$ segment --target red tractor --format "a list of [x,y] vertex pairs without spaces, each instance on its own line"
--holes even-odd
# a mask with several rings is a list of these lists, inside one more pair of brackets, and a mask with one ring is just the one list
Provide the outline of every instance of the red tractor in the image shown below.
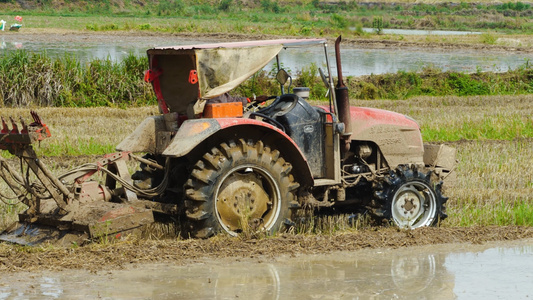
[[[181,220],[183,233],[188,236],[205,238],[224,231],[234,236],[245,230],[273,232],[295,225],[297,212],[305,206],[329,212],[367,213],[381,220],[389,220],[404,229],[435,225],[446,217],[444,205],[447,199],[442,194],[442,182],[451,174],[455,165],[455,149],[442,145],[424,145],[418,123],[406,115],[372,108],[350,107],[347,88],[343,84],[338,38],[336,44],[338,83],[334,88],[325,39],[287,39],[155,48],[148,51],[150,69],[146,72],[145,80],[152,83],[162,114],[146,118],[134,132],[117,146],[119,153],[105,157],[95,168],[76,169],[58,178],[29,165],[44,188],[28,190],[28,185],[11,189],[31,208],[20,216],[21,222],[11,228],[10,232],[28,231],[25,223],[45,224],[88,233],[88,237],[95,237],[98,231],[113,234],[152,222],[154,216],[171,216]],[[324,46],[325,61],[320,73],[329,93],[329,104],[312,107],[306,99],[310,89],[292,86],[292,78],[279,64],[280,55],[286,48],[306,48],[313,46]],[[227,93],[262,69],[273,59],[277,59],[277,77],[282,94],[252,102],[243,109],[243,102],[228,100]],[[32,157],[31,142],[37,140],[34,132],[45,125],[37,118],[25,133],[9,129],[5,123],[0,139],[0,148],[7,149],[21,158]],[[130,176],[122,163],[126,158],[140,161],[140,169]],[[107,177],[105,185],[89,181],[88,177],[98,170],[104,170]],[[18,173],[11,169],[2,176],[11,187],[16,184]],[[80,211],[94,210],[97,205],[99,213],[81,223]],[[17,135],[30,137],[17,140]],[[142,158],[134,153],[146,153]]]

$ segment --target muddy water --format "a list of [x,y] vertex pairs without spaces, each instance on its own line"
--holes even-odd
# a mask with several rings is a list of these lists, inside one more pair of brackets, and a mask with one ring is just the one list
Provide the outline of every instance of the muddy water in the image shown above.
[[294,257],[258,258],[192,262],[182,266],[160,264],[128,266],[124,269],[94,273],[79,271],[3,274],[0,286],[0,299],[83,299],[87,298],[116,299],[361,299],[375,298],[380,299],[400,298],[419,299],[521,299],[533,296],[533,240],[523,240],[518,242],[490,243],[484,245],[454,244],[406,248],[394,250],[364,250],[352,252],[338,252],[325,255],[303,255]]
[[[389,73],[394,73],[400,70],[407,71],[419,71],[424,67],[431,66],[444,70],[449,70],[465,72],[488,71],[505,71],[522,66],[528,61],[533,59],[533,53],[507,53],[470,50],[448,50],[444,51],[412,49],[360,49],[344,47],[342,51],[343,72],[345,76],[354,76]],[[97,58],[110,58],[114,60],[120,60],[130,53],[137,55],[145,55],[147,49],[158,46],[168,46],[215,42],[216,40],[204,40],[157,36],[149,37],[127,36],[119,36],[114,39],[83,35],[68,35],[61,41],[61,37],[47,40],[23,35],[0,36],[0,54],[23,49],[33,52],[45,52],[50,56],[59,57],[69,54],[76,57],[82,61],[86,61]],[[323,60],[323,47],[311,47],[306,49],[289,49],[280,55],[284,67],[296,73],[302,66],[309,66],[310,62],[314,62],[321,68]],[[333,66],[333,71],[336,75],[333,47],[330,47],[329,57]],[[267,71],[272,69],[272,64],[266,67]]]

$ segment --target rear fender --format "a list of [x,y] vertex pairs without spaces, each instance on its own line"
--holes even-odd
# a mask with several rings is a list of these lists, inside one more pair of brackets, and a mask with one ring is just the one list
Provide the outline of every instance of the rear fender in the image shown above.
[[128,136],[123,140],[121,142],[116,148],[117,151],[146,152],[151,153],[157,153],[156,144],[157,146],[156,139],[157,133],[161,132],[166,130],[165,123],[163,115],[159,116],[152,116],[147,118]]
[[267,123],[253,119],[235,118],[221,118],[219,119],[200,119],[188,120],[183,123],[169,145],[162,154],[168,157],[177,157],[201,155],[216,146],[231,139],[235,140],[244,139],[262,140],[266,144],[276,149],[281,152],[283,158],[292,164],[293,168],[292,172],[297,178],[300,184],[306,186],[312,186],[313,180],[309,166],[306,159],[298,147],[290,137],[282,131],[276,127]]

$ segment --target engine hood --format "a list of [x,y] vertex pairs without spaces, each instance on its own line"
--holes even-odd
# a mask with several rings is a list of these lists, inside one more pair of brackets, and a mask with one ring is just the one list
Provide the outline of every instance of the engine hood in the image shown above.
[[[350,106],[351,127],[344,130],[352,133],[350,139],[353,141],[365,141],[375,143],[379,148],[391,168],[393,168],[400,164],[423,164],[423,160],[424,148],[420,128],[417,122],[412,118],[402,114],[390,111],[380,109]],[[318,106],[327,111],[329,111],[329,107],[325,106]]]
[[[404,129],[420,130],[418,123],[412,118],[402,114],[390,111],[380,109],[361,107],[351,107],[350,108],[350,113],[352,120],[352,134],[358,136],[364,135],[369,133],[369,131],[373,134],[384,132],[383,128],[390,128],[394,132],[393,128],[397,129],[400,127]],[[380,131],[376,129],[380,127]]]
[[400,164],[410,163],[419,164],[423,164],[423,158],[424,148],[419,125],[415,120],[405,115],[398,113],[374,108],[356,107],[350,107],[352,140],[371,141],[378,145],[385,158],[391,167],[395,167]]

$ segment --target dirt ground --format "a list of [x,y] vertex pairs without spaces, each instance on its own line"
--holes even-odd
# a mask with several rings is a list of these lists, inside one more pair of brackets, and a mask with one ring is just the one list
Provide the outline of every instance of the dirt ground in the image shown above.
[[206,240],[180,240],[174,239],[152,240],[144,240],[133,238],[104,244],[96,243],[81,247],[70,247],[66,248],[47,246],[25,247],[2,243],[0,247],[0,271],[7,272],[49,270],[84,269],[94,272],[106,270],[121,269],[134,264],[149,263],[160,263],[183,264],[200,261],[207,259],[228,258],[236,260],[249,259],[258,262],[268,261],[280,256],[296,256],[300,254],[319,254],[375,248],[394,248],[440,244],[456,244],[465,243],[480,244],[491,241],[508,241],[533,238],[533,228],[525,227],[488,227],[444,228],[422,228],[411,231],[401,230],[394,228],[375,228],[328,235],[302,235],[284,234],[274,238],[246,239],[220,236]]

